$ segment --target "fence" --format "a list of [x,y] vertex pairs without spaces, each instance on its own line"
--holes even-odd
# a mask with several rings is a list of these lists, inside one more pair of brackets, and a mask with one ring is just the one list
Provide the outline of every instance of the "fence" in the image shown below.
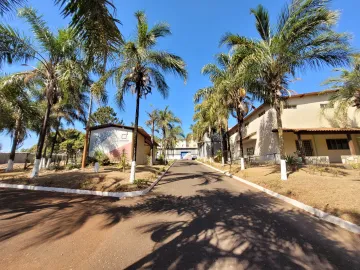
[[[29,163],[33,163],[35,159],[35,154],[31,153],[19,152],[15,154],[14,163]],[[61,162],[65,164],[67,155],[65,154],[53,154],[52,158],[52,162],[61,163]],[[7,164],[8,162],[9,157],[10,153],[0,153],[0,164]],[[79,156],[77,157],[81,159],[81,155],[77,155]],[[71,161],[70,158],[69,161]]]
[[[35,157],[35,155],[30,153],[18,152],[20,153],[16,153],[15,156],[14,163],[25,163],[25,162],[27,158],[28,162],[33,162]],[[10,153],[0,153],[0,164],[4,164],[8,163],[8,161]]]

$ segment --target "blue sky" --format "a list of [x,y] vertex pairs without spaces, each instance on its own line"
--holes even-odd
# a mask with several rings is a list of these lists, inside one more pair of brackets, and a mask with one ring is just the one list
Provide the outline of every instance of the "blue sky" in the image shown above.
[[[150,111],[154,108],[163,109],[167,104],[175,114],[182,119],[184,132],[190,132],[189,128],[192,123],[193,107],[193,95],[198,89],[209,85],[209,79],[201,75],[200,70],[206,64],[212,62],[215,54],[226,50],[218,46],[220,37],[226,32],[236,33],[253,38],[258,38],[255,28],[254,19],[250,14],[249,10],[258,4],[262,4],[269,10],[272,22],[276,24],[277,16],[281,9],[287,1],[283,0],[195,0],[170,1],[166,0],[134,0],[130,1],[120,0],[113,0],[117,7],[117,16],[122,22],[120,29],[125,38],[130,38],[134,36],[136,22],[134,16],[135,11],[142,10],[146,12],[150,25],[164,21],[170,24],[173,35],[159,40],[159,49],[165,49],[182,57],[187,64],[189,76],[186,84],[180,79],[171,75],[167,75],[167,81],[170,88],[170,96],[165,100],[155,91],[144,100],[141,100],[140,109],[140,125],[145,126],[146,116],[145,112]],[[360,5],[359,0],[333,0],[331,7],[341,12],[340,20],[335,30],[348,32],[353,35],[352,45],[356,49],[360,47],[358,21],[358,12]],[[319,71],[308,71],[304,74],[298,74],[297,78],[301,78],[289,87],[299,93],[318,91],[325,88],[320,84],[327,78],[334,75],[330,67]],[[67,26],[68,20],[61,17],[58,7],[54,6],[52,1],[29,0],[28,3],[42,14],[52,30]],[[109,84],[108,90],[109,100],[108,104],[114,108],[120,118],[124,119],[125,123],[129,124],[134,121],[135,111],[135,98],[130,94],[125,97],[125,111],[120,111],[114,101],[115,87]],[[5,19],[6,23],[10,24],[31,36],[31,33],[25,23],[14,15]],[[2,151],[10,151],[10,138],[5,134],[0,134],[0,142],[3,147]],[[27,148],[37,143],[37,135],[32,133],[30,138],[25,141],[23,147]],[[24,68],[18,64],[6,66],[2,72],[10,73]],[[78,123],[75,128],[83,129],[82,125]],[[234,124],[234,120],[230,118],[230,126]]]

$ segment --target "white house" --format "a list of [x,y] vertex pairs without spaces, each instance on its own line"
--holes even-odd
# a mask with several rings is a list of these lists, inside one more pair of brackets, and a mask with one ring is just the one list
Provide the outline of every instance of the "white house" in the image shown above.
[[[133,132],[134,128],[132,127],[115,124],[106,124],[104,125],[95,126],[90,128],[90,133],[89,156],[91,157],[95,155],[95,151],[99,150],[105,153],[109,157],[111,161],[115,162],[119,160],[119,158],[123,151],[127,154],[127,158],[130,163],[132,158],[133,146]],[[151,137],[146,131],[139,127],[138,131],[137,154],[137,164],[142,165],[147,164],[148,158],[150,157],[151,141]],[[158,145],[156,143],[155,147]]]

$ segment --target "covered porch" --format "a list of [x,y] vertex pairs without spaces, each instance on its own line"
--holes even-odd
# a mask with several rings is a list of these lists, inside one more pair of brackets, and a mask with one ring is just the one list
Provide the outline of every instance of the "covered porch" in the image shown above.
[[[345,159],[349,157],[353,158],[359,156],[360,161],[360,129],[356,128],[283,128],[284,136],[284,144],[286,155],[292,155],[295,153],[299,153],[303,160],[307,160],[311,157],[323,157],[323,159],[327,159],[329,163],[346,163]],[[277,132],[277,129],[273,129],[273,132]]]

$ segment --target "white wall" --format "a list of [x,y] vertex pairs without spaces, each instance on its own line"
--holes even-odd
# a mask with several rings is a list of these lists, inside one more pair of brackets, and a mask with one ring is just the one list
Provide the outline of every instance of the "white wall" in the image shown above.
[[129,161],[131,160],[132,142],[132,131],[128,129],[125,129],[117,127],[109,127],[105,128],[91,131],[89,150],[89,156],[94,156],[95,151],[99,150],[103,151],[106,155],[108,155],[111,160],[116,161],[116,160],[125,148]]

